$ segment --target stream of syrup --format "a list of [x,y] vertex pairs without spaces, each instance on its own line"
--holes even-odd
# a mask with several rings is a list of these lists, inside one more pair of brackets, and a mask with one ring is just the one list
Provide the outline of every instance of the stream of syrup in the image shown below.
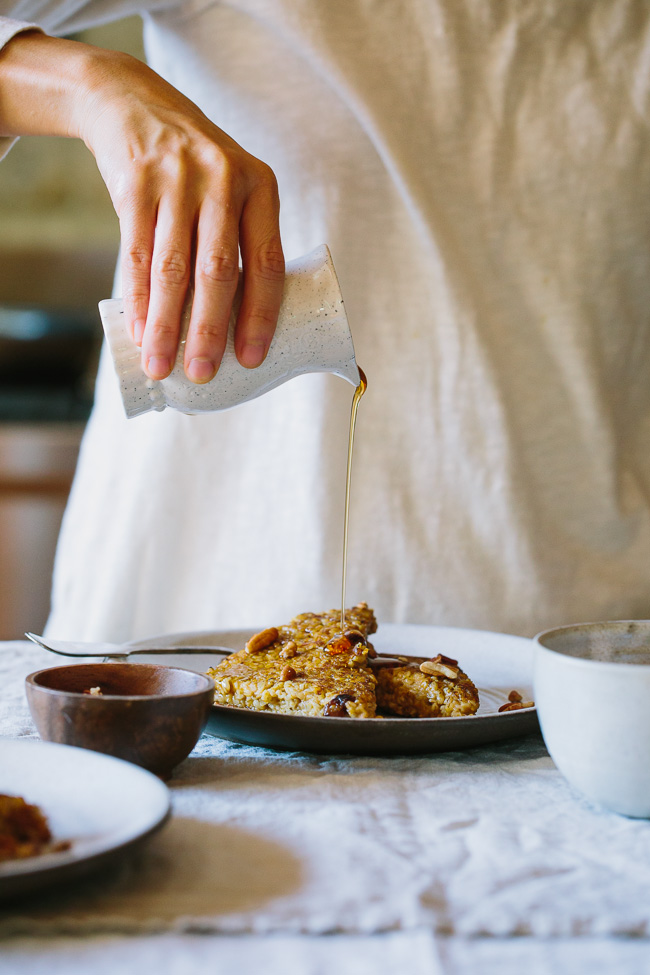
[[355,428],[359,403],[367,388],[367,380],[363,370],[359,369],[360,382],[355,390],[352,403],[350,421],[346,479],[343,542],[342,577],[341,604],[341,632],[345,633],[346,628],[345,617],[346,586],[348,545],[349,513],[352,460]]

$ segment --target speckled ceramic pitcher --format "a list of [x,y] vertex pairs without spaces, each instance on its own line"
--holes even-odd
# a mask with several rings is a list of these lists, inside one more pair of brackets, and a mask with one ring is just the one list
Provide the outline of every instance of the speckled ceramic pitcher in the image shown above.
[[[244,368],[238,362],[234,349],[235,310],[231,318],[225,352],[217,375],[208,384],[196,385],[188,380],[183,370],[184,338],[189,323],[190,307],[184,311],[182,337],[173,371],[165,380],[151,380],[142,370],[140,349],[134,343],[125,322],[122,299],[103,300],[99,305],[100,314],[119,380],[124,407],[128,418],[153,410],[162,411],[167,407],[194,414],[225,410],[257,397],[296,376],[312,372],[330,372],[357,386],[360,382],[353,344],[341,294],[329,249],[324,244],[310,253],[287,264],[284,291],[276,331],[264,362],[255,369]],[[242,281],[241,276],[234,310],[239,307]]]

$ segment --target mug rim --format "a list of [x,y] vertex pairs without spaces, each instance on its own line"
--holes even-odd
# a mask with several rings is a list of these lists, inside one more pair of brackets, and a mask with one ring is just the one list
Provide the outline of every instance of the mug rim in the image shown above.
[[[557,647],[552,647],[543,641],[564,634],[595,631],[599,628],[609,629],[613,632],[619,632],[627,627],[631,631],[637,628],[646,630],[650,641],[650,619],[629,619],[604,620],[566,624],[541,631],[532,638],[537,651],[543,651],[570,661],[576,666],[604,668],[608,670],[624,668],[630,670],[646,673],[650,672],[650,663],[633,663],[625,661],[607,660],[597,660],[587,656],[577,656]],[[650,644],[648,649],[650,653]]]

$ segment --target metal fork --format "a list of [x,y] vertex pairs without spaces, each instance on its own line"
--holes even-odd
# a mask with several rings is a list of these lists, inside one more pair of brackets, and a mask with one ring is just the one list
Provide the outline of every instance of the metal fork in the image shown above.
[[222,655],[228,655],[234,652],[231,648],[216,646],[183,646],[173,647],[169,646],[128,649],[128,645],[123,644],[54,640],[29,632],[24,635],[40,647],[53,653],[69,657],[110,657],[115,660],[125,660],[134,655],[156,654],[165,655],[204,654],[212,653]]

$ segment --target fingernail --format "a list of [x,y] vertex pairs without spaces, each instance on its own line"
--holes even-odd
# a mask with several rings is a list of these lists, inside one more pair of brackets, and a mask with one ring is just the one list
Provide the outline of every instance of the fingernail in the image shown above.
[[150,378],[158,380],[166,378],[170,371],[170,364],[168,358],[160,356],[152,356],[147,361],[147,372]]
[[266,345],[260,344],[246,343],[243,347],[239,359],[241,365],[247,368],[254,368],[260,365],[263,361],[266,355],[267,349]]
[[205,383],[211,380],[215,374],[215,368],[214,364],[210,359],[198,357],[190,360],[186,372],[189,379],[195,383]]
[[144,332],[145,324],[145,319],[139,319],[133,322],[133,338],[136,345],[141,345]]

